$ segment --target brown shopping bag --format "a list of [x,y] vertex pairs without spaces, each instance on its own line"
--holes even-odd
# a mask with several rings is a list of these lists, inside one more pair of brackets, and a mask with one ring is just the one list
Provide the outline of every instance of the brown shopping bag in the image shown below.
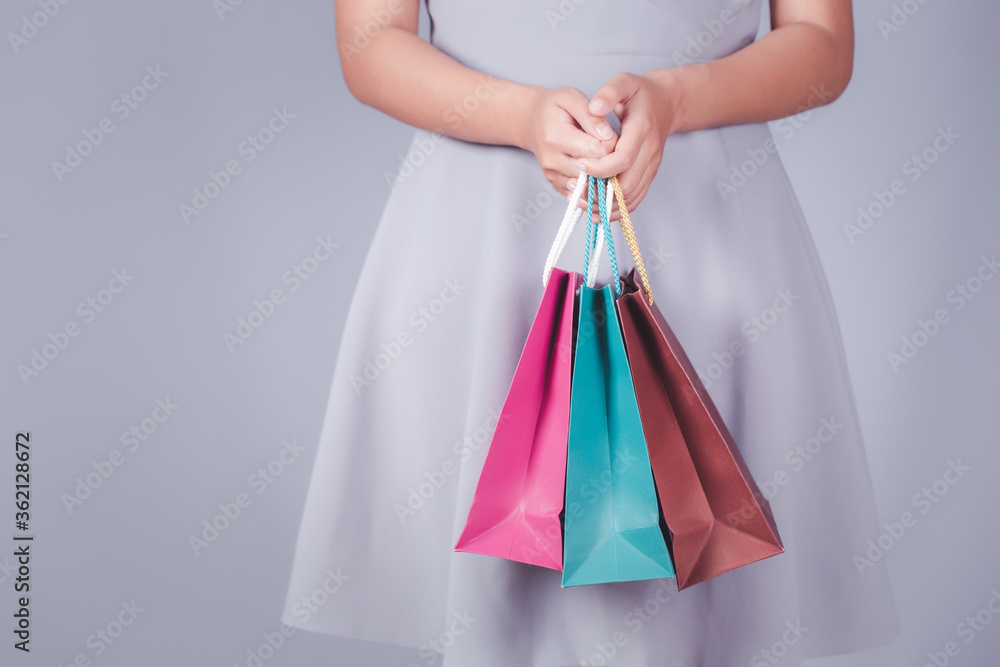
[[683,588],[784,551],[767,499],[763,498],[725,424],[681,346],[654,302],[617,178],[611,178],[621,214],[621,223],[641,277],[643,289],[636,283],[635,269],[622,278],[623,291],[616,304],[663,516],[672,537],[672,548],[678,588]]

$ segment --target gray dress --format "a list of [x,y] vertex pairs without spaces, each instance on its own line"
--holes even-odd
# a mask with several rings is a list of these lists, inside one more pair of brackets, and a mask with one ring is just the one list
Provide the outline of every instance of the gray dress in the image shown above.
[[[677,592],[673,579],[561,588],[559,571],[453,550],[466,517],[500,408],[542,292],[540,271],[565,207],[528,151],[457,140],[418,130],[375,233],[348,315],[302,520],[283,620],[296,628],[418,648],[420,664],[462,667],[586,665],[716,667],[799,664],[803,658],[862,650],[891,640],[898,627],[881,550],[870,478],[834,306],[814,244],[765,124],[746,124],[671,136],[654,182],[632,218],[658,304],[697,369],[774,512],[786,552]],[[617,71],[643,72],[723,57],[754,41],[760,17],[760,0],[484,1],[431,0],[432,42],[446,54],[487,75],[549,87],[572,85],[591,97]],[[572,235],[560,267],[582,271],[584,226]],[[441,121],[444,131],[491,87],[486,83]],[[614,225],[622,271],[632,266],[618,225]],[[605,261],[598,284],[611,278]]]

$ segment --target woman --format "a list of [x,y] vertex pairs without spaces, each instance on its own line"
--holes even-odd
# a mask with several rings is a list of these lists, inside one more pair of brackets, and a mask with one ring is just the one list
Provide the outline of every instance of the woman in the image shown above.
[[[771,0],[771,32],[756,41],[761,0],[623,0],[619,2],[431,0],[431,42],[417,37],[418,0],[342,0],[337,3],[337,32],[345,81],[358,100],[418,128],[382,216],[350,308],[302,523],[283,621],[297,627],[346,637],[416,647],[423,663],[453,666],[668,665],[691,667],[798,664],[803,658],[856,651],[890,640],[897,623],[882,560],[865,555],[878,536],[873,496],[834,306],[810,235],[765,122],[834,101],[847,85],[852,72],[853,32],[850,0]],[[582,171],[600,178],[617,174],[651,273],[652,290],[770,503],[786,552],[678,592],[672,579],[562,588],[558,571],[452,550],[467,515],[486,449],[541,292],[540,271],[563,209],[560,203]],[[581,270],[584,226],[579,224],[564,255],[563,268]]]

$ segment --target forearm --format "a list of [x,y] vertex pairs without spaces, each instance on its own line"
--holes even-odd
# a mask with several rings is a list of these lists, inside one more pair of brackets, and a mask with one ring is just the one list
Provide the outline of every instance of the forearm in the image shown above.
[[351,91],[360,101],[410,125],[474,142],[525,147],[528,118],[536,95],[544,89],[487,75],[459,63],[409,30],[389,26],[382,30],[365,48],[343,64],[345,78]]
[[683,132],[734,124],[769,121],[831,102],[843,92],[851,76],[853,49],[853,33],[846,38],[818,25],[807,22],[794,22],[778,28],[734,54],[714,61],[649,72],[646,76],[659,83],[664,104],[672,106],[672,132]]

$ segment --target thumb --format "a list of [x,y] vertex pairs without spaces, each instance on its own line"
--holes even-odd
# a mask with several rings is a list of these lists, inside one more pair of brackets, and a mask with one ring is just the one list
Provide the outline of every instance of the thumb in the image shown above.
[[628,73],[619,73],[612,77],[597,93],[589,102],[588,111],[597,116],[605,116],[621,104],[626,102],[639,90],[639,83],[635,75]]
[[609,142],[608,150],[613,149],[617,136],[602,115],[591,114],[588,110],[588,100],[585,94],[579,91],[574,91],[563,100],[562,106],[586,133],[596,138],[602,143]]

